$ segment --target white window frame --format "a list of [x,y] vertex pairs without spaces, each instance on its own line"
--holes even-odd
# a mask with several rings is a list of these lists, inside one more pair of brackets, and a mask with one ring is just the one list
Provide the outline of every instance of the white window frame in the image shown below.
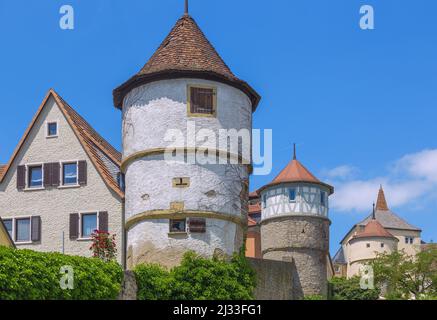
[[[11,237],[15,245],[26,245],[33,244],[32,239],[32,217],[34,216],[28,215],[23,215],[25,216],[7,217],[2,218],[3,222],[5,220],[12,220],[12,235]],[[24,219],[28,219],[30,220],[29,229],[29,241],[17,241],[16,238],[16,220],[21,220]]]
[[[58,138],[59,136],[59,120],[55,120],[51,121],[46,121],[45,126],[45,136],[47,139]],[[56,133],[57,134],[52,136],[50,135],[49,134],[49,124],[54,124],[52,123],[56,123],[56,128],[57,128]]]
[[[62,189],[71,188],[75,188],[80,187],[79,182],[79,160],[62,160],[58,163],[60,163],[59,182],[59,186],[58,188]],[[63,166],[65,164],[73,164],[76,163],[76,167],[77,179],[76,184],[66,184],[65,186],[63,177],[64,173]]]
[[[44,184],[44,163],[27,163],[29,164],[25,164],[26,169],[25,180],[25,191],[43,190],[45,189]],[[41,166],[42,178],[42,182],[41,186],[37,187],[32,187],[31,188],[29,179],[30,173],[30,168],[37,167]]]
[[99,219],[100,211],[96,210],[89,210],[85,211],[79,212],[79,235],[78,240],[81,241],[87,241],[92,240],[92,237],[84,237],[82,234],[83,229],[82,222],[82,218],[85,214],[86,215],[96,214],[96,227],[98,230],[99,224]]

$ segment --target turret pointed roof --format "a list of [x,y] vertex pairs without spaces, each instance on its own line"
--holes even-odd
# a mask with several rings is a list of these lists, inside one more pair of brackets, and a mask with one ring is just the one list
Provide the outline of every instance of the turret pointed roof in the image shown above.
[[274,178],[272,182],[265,186],[266,187],[272,186],[284,183],[309,183],[322,185],[326,187],[330,190],[330,194],[334,193],[334,188],[327,184],[322,182],[317,178],[303,165],[297,160],[295,154],[293,160],[289,162],[287,166]]
[[384,191],[381,184],[379,191],[376,204],[376,210],[381,211],[389,211],[389,210],[385,197]]
[[168,35],[150,59],[138,73],[124,84],[114,90],[114,103],[116,107],[121,107],[124,96],[132,89],[146,83],[166,79],[189,77],[207,79],[217,81],[228,84],[237,88],[246,93],[252,101],[254,111],[261,97],[245,82],[237,78],[226,64],[206,37],[193,18],[189,14],[184,14],[177,22]]

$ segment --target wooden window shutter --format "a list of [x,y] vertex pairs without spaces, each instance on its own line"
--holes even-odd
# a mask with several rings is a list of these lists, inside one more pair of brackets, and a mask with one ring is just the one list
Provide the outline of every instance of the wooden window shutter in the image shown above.
[[51,180],[51,186],[56,187],[60,185],[60,163],[52,163],[50,164]]
[[104,211],[100,212],[99,213],[99,231],[106,232],[108,232],[108,212]]
[[77,213],[72,213],[74,214],[70,214],[70,225],[69,227],[70,239],[73,240],[77,239],[79,236],[79,214]]
[[201,88],[191,87],[190,90],[190,113],[201,114],[214,114],[214,90],[207,88]]
[[37,242],[41,241],[41,217],[39,216],[34,216],[30,219],[32,219],[31,226],[31,238],[32,242]]
[[17,188],[18,190],[22,190],[25,188],[26,184],[26,167],[24,166],[18,166],[17,169]]
[[43,166],[44,175],[43,180],[43,184],[45,188],[50,187],[51,185],[52,172],[51,171],[51,164],[49,163],[45,163]]
[[198,218],[190,218],[188,223],[189,225],[189,229],[190,233],[205,233],[206,231],[206,219]]
[[82,186],[87,184],[87,162],[85,161],[79,161],[78,166],[79,171],[78,176],[79,176],[78,180],[80,185],[82,185]]

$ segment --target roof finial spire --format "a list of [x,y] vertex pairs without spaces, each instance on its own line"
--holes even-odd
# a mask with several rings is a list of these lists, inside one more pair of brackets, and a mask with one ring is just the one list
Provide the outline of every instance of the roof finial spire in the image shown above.
[[296,160],[297,159],[296,154],[296,143],[294,143],[293,146],[293,160]]
[[184,13],[185,15],[189,15],[189,1],[187,0],[185,0],[185,9]]

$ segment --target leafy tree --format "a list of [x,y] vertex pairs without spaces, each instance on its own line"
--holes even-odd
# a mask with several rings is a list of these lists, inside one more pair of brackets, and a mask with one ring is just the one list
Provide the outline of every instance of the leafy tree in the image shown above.
[[199,256],[192,252],[189,252],[185,254],[180,266],[175,267],[170,272],[157,265],[141,265],[136,267],[135,270],[138,286],[138,298],[141,300],[248,300],[253,299],[253,293],[256,283],[255,275],[244,256],[240,254],[236,254],[228,261],[222,257],[215,257],[211,259],[207,259]]
[[332,294],[331,299],[334,300],[377,300],[379,297],[380,290],[376,288],[374,289],[361,289],[360,282],[360,277],[357,276],[350,279],[335,277],[330,280],[330,285],[332,290]]
[[414,257],[408,255],[403,251],[399,251],[389,254],[379,254],[376,259],[369,263],[374,272],[375,282],[378,286],[387,290],[386,295],[387,299],[404,299],[415,298],[420,299],[426,297],[430,299],[437,297],[437,248],[430,248],[420,252]]

